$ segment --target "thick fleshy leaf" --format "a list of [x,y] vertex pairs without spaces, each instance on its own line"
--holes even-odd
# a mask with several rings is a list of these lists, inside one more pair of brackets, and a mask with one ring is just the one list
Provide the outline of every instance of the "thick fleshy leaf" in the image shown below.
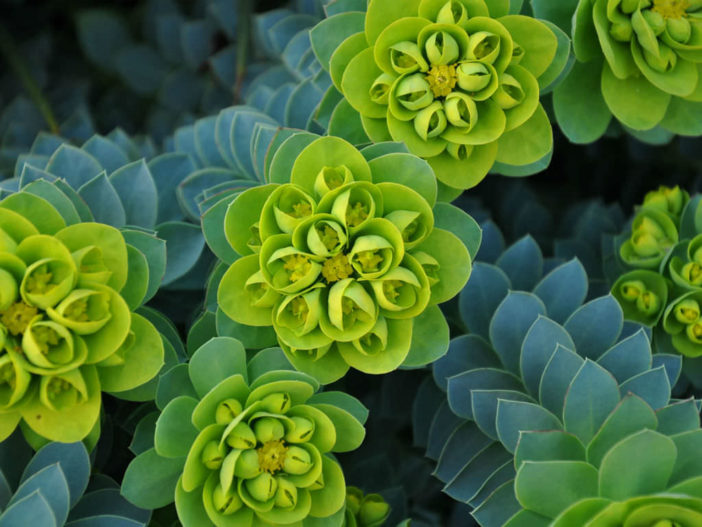
[[540,248],[534,239],[529,234],[516,242],[504,251],[497,261],[497,265],[507,274],[511,281],[512,289],[518,291],[531,291],[543,274],[543,257]]
[[198,431],[193,425],[191,418],[194,410],[198,403],[196,399],[186,396],[182,396],[174,399],[164,408],[156,423],[154,438],[154,448],[159,456],[171,458],[181,458],[187,456],[190,447],[197,436]]
[[588,284],[587,275],[583,266],[576,258],[562,265],[552,271],[538,283],[534,289],[534,293],[544,302],[549,317],[557,322],[562,324],[585,299],[588,291]]
[[182,473],[185,460],[184,458],[167,458],[159,456],[154,449],[150,449],[136,457],[127,467],[121,489],[124,496],[132,503],[142,508],[151,509],[165,506],[174,501],[176,485]]
[[[579,308],[566,320],[564,327],[570,334],[576,346],[577,353],[584,357],[596,360],[615,342],[621,332],[623,323],[623,317],[621,309],[615,299],[610,295],[591,301]],[[595,327],[598,331],[592,331]]]
[[557,417],[541,406],[532,403],[517,401],[499,400],[497,407],[496,428],[499,439],[508,451],[515,452],[522,431],[552,430],[561,430],[561,424]]
[[526,387],[532,395],[538,395],[541,378],[556,349],[559,345],[572,350],[575,346],[570,336],[564,328],[546,317],[539,316],[529,329],[521,346],[520,371]]
[[467,328],[472,333],[476,333],[484,338],[489,340],[489,326],[493,314],[507,294],[511,286],[509,278],[502,270],[495,266],[478,261],[473,267],[470,279],[459,295],[459,306],[461,317]]
[[246,351],[240,342],[234,339],[226,337],[216,337],[198,349],[191,358],[189,365],[189,375],[195,389],[201,398],[221,381],[235,374],[242,374],[246,379]]

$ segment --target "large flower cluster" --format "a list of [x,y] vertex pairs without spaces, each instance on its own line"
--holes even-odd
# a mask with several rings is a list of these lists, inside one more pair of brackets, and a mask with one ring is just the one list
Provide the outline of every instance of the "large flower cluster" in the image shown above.
[[0,436],[7,437],[22,419],[32,432],[51,440],[76,441],[85,438],[97,424],[100,411],[101,389],[118,392],[138,387],[155,376],[163,362],[163,345],[157,331],[146,319],[133,313],[120,293],[127,283],[129,271],[127,245],[120,231],[109,226],[95,223],[80,223],[67,226],[57,211],[43,199],[30,194],[17,193],[0,203],[0,343]]
[[[328,383],[341,377],[350,366],[369,373],[383,373],[396,369],[407,357],[412,339],[413,320],[431,305],[451,298],[467,280],[470,270],[470,257],[464,245],[451,233],[435,228],[432,208],[424,197],[410,188],[392,181],[392,176],[378,183],[372,181],[369,165],[357,150],[347,143],[331,138],[320,138],[298,157],[300,170],[294,171],[291,183],[249,189],[234,200],[227,213],[232,230],[229,236],[236,250],[254,253],[236,260],[221,280],[218,296],[220,306],[229,317],[243,324],[274,327],[280,344],[294,365]],[[239,221],[243,213],[258,210],[251,226]],[[455,283],[447,283],[444,276],[454,268]],[[327,163],[334,151],[337,155],[333,163]],[[311,163],[311,155],[322,157]],[[237,240],[247,240],[244,248]]]
[[412,153],[428,160],[442,183],[454,188],[469,188],[479,183],[497,162],[519,166],[533,164],[548,155],[552,147],[551,127],[539,100],[539,78],[551,67],[558,45],[556,36],[544,23],[524,16],[514,15],[494,18],[486,2],[455,0],[437,2],[425,0],[398,8],[381,1],[370,2],[366,16],[365,37],[361,46],[354,35],[343,42],[331,56],[331,71],[342,69],[341,89],[351,105],[361,114],[365,130],[374,141],[390,139],[406,142]]

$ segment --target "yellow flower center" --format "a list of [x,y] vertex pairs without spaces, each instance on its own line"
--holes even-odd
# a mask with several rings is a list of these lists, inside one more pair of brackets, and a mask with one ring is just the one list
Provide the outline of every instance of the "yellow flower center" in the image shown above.
[[45,355],[49,352],[49,347],[59,345],[59,336],[56,331],[49,327],[43,326],[34,326],[32,332],[41,352]]
[[446,96],[451,93],[457,82],[457,75],[455,66],[443,65],[434,65],[427,75],[426,79],[429,84],[432,91],[436,97]]
[[259,448],[257,449],[259,466],[262,471],[272,474],[282,469],[288,449],[282,440],[273,440],[265,443]]
[[71,388],[71,384],[65,380],[55,377],[50,380],[47,387],[47,391],[50,398],[53,398],[61,392],[69,390]]
[[311,205],[307,202],[300,202],[292,206],[293,211],[290,215],[296,218],[301,218],[306,217],[311,215],[313,211]]
[[1,313],[0,317],[0,321],[8,330],[13,335],[19,335],[24,333],[29,323],[38,313],[38,309],[23,302],[18,302],[13,304],[6,310]]
[[685,319],[691,321],[689,322],[694,322],[699,316],[699,312],[693,309],[689,308],[682,308],[680,309],[680,313],[684,318]]
[[337,246],[339,242],[339,237],[337,231],[328,225],[325,224],[322,229],[318,229],[319,234],[322,242],[327,249],[327,250],[331,250]]
[[403,282],[396,280],[387,280],[383,282],[383,291],[385,295],[389,300],[394,302],[401,293],[397,290],[404,285]]
[[10,388],[14,390],[16,385],[16,373],[12,364],[11,363],[7,363],[0,368],[0,383],[7,384]]
[[689,0],[653,0],[653,5],[652,10],[660,14],[663,18],[670,19],[679,19],[687,16],[687,10],[690,6]]
[[307,303],[303,297],[298,296],[291,301],[289,305],[290,307],[290,312],[299,320],[304,321],[304,320],[309,312],[309,309]]
[[367,207],[360,202],[356,202],[355,204],[347,209],[346,220],[347,225],[351,227],[355,227],[361,224],[368,216],[368,211]]
[[702,337],[702,325],[700,324],[695,324],[692,328],[692,333],[696,339]]
[[378,270],[378,266],[383,262],[383,257],[375,251],[370,250],[368,251],[363,251],[358,253],[357,258],[358,261],[361,265],[364,272],[374,272]]
[[329,283],[341,280],[349,277],[353,273],[353,269],[350,264],[347,257],[343,254],[338,254],[335,256],[327,259],[322,266],[322,274]]
[[288,273],[291,282],[295,282],[303,278],[309,271],[311,267],[311,263],[308,257],[300,254],[295,254],[284,257],[284,268]]
[[26,286],[27,292],[42,294],[47,292],[56,286],[50,283],[52,277],[52,273],[48,271],[47,266],[43,265],[38,268],[28,277]]
[[87,299],[80,299],[71,303],[64,313],[64,316],[69,319],[79,322],[85,322],[90,320],[90,319],[87,313]]

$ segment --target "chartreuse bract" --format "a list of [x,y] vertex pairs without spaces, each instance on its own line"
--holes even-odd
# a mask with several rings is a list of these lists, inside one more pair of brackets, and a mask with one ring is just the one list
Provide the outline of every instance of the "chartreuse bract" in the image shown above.
[[346,492],[346,510],[344,527],[382,527],[390,514],[390,507],[380,494],[369,494],[365,495],[361,489],[354,487],[347,487]]
[[437,304],[452,298],[468,280],[472,261],[466,243],[473,245],[479,240],[479,229],[470,217],[451,205],[441,204],[433,209],[437,190],[432,170],[423,160],[397,151],[394,144],[377,145],[361,152],[343,139],[306,134],[289,137],[273,155],[269,173],[270,184],[247,190],[230,201],[224,220],[224,237],[241,257],[235,260],[219,282],[218,302],[222,312],[238,323],[251,326],[273,326],[279,343],[294,366],[326,384],[341,378],[350,366],[369,374],[387,373],[402,365],[415,366],[426,364],[447,351],[449,329]]
[[91,463],[87,450],[81,442],[71,443],[49,443],[34,454],[31,447],[23,440],[20,434],[15,434],[0,443],[1,454],[0,469],[2,476],[2,497],[0,501],[0,524],[11,526],[40,526],[53,527],[114,524],[132,527],[145,527],[149,522],[152,512],[135,507],[121,496],[118,485],[108,477],[102,475],[91,479]]
[[677,187],[661,187],[646,194],[643,203],[637,208],[629,230],[607,239],[605,244],[604,265],[605,271],[612,284],[612,293],[619,302],[627,319],[639,322],[653,328],[653,343],[656,350],[680,353],[685,357],[683,371],[686,377],[696,385],[702,384],[696,358],[702,356],[702,322],[699,317],[702,295],[702,196],[696,195],[691,198],[687,192]]
[[365,131],[372,141],[404,141],[412,153],[428,160],[440,182],[455,189],[475,187],[493,168],[508,175],[526,175],[544,169],[550,159],[553,141],[549,120],[539,101],[540,91],[557,78],[567,61],[569,42],[563,32],[536,19],[509,13],[509,2],[493,0],[417,0],[395,3],[372,0],[365,13],[352,12],[334,15],[311,30],[312,45],[322,65],[330,71],[333,82],[354,110],[360,113]]
[[[532,0],[536,14],[556,21],[567,31],[572,30],[574,52],[577,60],[567,78],[554,91],[555,113],[559,124],[568,137],[574,142],[591,142],[601,138],[613,117],[639,137],[646,139],[644,132],[669,134],[696,135],[702,133],[699,116],[702,91],[700,68],[702,61],[702,4],[697,0],[585,0],[565,2],[563,6],[537,0]],[[566,16],[567,12],[573,13],[572,19]]]
[[46,440],[69,442],[82,440],[92,432],[98,434],[102,390],[118,396],[144,384],[155,376],[163,364],[164,350],[160,334],[146,318],[133,312],[143,301],[152,282],[158,287],[159,276],[150,276],[150,268],[138,237],[134,237],[134,244],[126,243],[127,235],[108,225],[80,221],[70,200],[47,182],[38,182],[24,191],[12,194],[0,202],[0,333],[2,344],[0,359],[0,438],[8,437],[20,422],[25,435],[36,445]]
[[[262,351],[247,363],[245,348],[235,339],[219,337],[207,342],[194,353],[189,364],[176,367],[186,369],[184,395],[174,393],[155,422],[154,447],[138,455],[127,468],[122,487],[123,494],[136,505],[148,508],[163,507],[174,500],[180,521],[186,527],[219,526],[234,527],[293,525],[300,526],[342,526],[345,515],[346,486],[343,472],[331,453],[351,451],[361,444],[365,434],[363,426],[368,411],[355,398],[340,392],[317,392],[319,384],[310,376],[291,369],[280,349],[273,348]],[[170,382],[162,376],[160,384]]]
[[[549,525],[549,520],[521,513],[521,472],[533,451],[532,441],[554,456],[565,452],[598,467],[603,456],[619,439],[644,427],[628,415],[646,414],[653,429],[657,420],[666,422],[679,413],[693,416],[694,428],[698,426],[698,410],[692,400],[665,409],[681,368],[680,355],[653,354],[645,328],[631,323],[624,324],[622,311],[612,296],[599,297],[583,304],[588,290],[587,276],[577,260],[559,265],[542,277],[533,271],[544,265],[535,251],[530,257],[522,241],[520,266],[511,268],[507,263],[517,254],[518,244],[504,254],[499,266],[477,263],[460,309],[469,333],[453,340],[448,354],[433,364],[435,385],[426,384],[418,391],[414,417],[426,431],[427,456],[437,459],[436,476],[447,484],[444,491],[457,500],[472,505],[474,516],[482,526]],[[559,496],[557,479],[527,485],[549,487],[552,497],[541,501],[551,506],[561,503],[571,487],[564,487]],[[634,471],[628,477],[639,484],[647,479]],[[528,289],[519,291],[514,280],[522,281]],[[424,415],[434,409],[433,419]],[[586,525],[576,522],[564,525]]]

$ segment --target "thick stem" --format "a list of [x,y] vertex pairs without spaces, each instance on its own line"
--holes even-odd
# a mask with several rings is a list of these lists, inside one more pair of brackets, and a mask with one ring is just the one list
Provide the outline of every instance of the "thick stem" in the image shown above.
[[4,26],[0,25],[0,53],[5,59],[10,68],[12,69],[24,88],[43,116],[50,130],[54,134],[59,134],[59,127],[49,103],[29,71],[25,63],[22,59],[10,33],[6,30]]

